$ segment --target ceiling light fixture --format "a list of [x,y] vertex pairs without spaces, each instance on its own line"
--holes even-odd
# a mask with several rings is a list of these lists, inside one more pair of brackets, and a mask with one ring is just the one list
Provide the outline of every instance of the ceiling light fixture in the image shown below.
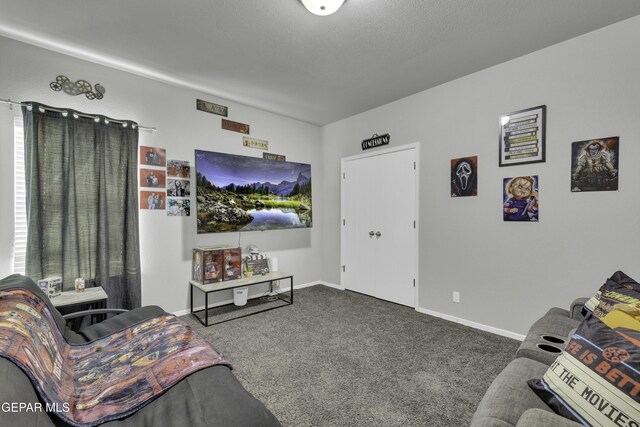
[[311,13],[321,16],[326,16],[334,13],[341,7],[345,0],[299,0]]

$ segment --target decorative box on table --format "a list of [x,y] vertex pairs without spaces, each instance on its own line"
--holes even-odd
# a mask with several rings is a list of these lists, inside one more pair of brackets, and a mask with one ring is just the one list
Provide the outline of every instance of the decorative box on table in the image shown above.
[[38,285],[44,292],[48,297],[52,297],[59,296],[62,292],[62,277],[52,277],[49,278],[38,280]]
[[238,247],[234,248],[225,248],[223,256],[224,256],[224,281],[229,280],[238,279],[242,277],[242,262],[241,249]]
[[192,280],[204,284],[208,284],[223,281],[242,278],[242,265],[241,250],[239,247],[223,246],[213,246],[211,247],[202,247],[193,249],[192,267]]
[[192,280],[196,281],[203,284],[207,284],[222,281],[223,279],[223,249],[214,247],[193,248],[192,269]]

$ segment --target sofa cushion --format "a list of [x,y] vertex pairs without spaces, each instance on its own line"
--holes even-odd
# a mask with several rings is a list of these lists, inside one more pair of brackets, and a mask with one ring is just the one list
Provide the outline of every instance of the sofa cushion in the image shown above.
[[[280,426],[279,422],[263,404],[246,391],[227,366],[218,365],[195,373],[184,379],[168,390],[164,394],[135,413],[123,419],[111,421],[101,425],[107,427],[178,426],[216,427],[221,426],[258,427],[275,427]],[[11,387],[0,387],[0,402],[10,405],[23,403],[33,410],[24,409],[9,410],[0,414],[0,426],[26,426],[49,427],[68,425],[60,420],[51,412],[45,410],[46,404],[40,400],[29,379],[22,370],[7,359],[0,358],[0,384],[11,384]],[[37,409],[37,404],[42,405],[42,410]]]
[[523,413],[530,408],[538,408],[550,412],[549,408],[543,403],[527,385],[527,381],[532,378],[539,378],[547,369],[549,365],[525,358],[518,358],[509,363],[488,388],[475,413],[471,425],[475,427],[488,426],[515,426]]
[[549,368],[541,380],[530,380],[529,384],[536,394],[557,413],[567,418],[588,425],[640,426],[640,309],[628,305],[625,310],[615,309],[608,313],[600,319],[593,315],[589,315],[578,328],[564,351]]
[[[0,402],[4,405],[0,417],[0,425],[5,426],[35,426],[42,427],[55,425],[50,417],[54,417],[46,412],[46,404],[40,399],[33,386],[29,378],[19,367],[7,359],[0,358]],[[27,405],[22,408],[15,406],[20,404]]]

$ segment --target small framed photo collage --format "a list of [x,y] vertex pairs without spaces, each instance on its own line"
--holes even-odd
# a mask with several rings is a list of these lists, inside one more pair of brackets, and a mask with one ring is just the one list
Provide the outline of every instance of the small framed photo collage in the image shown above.
[[140,209],[149,210],[163,210],[167,212],[167,216],[190,216],[191,172],[189,161],[179,160],[167,160],[165,149],[154,147],[140,146],[139,157],[139,163]]

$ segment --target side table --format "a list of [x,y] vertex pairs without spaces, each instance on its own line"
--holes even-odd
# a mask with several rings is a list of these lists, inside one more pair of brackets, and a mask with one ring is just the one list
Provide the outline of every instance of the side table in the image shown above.
[[[97,287],[85,288],[84,292],[68,291],[62,292],[60,295],[50,298],[52,305],[58,309],[63,309],[67,314],[75,312],[89,307],[94,308],[106,308],[108,297],[106,293],[102,287]],[[103,314],[92,316],[92,322],[102,320],[107,316]]]

